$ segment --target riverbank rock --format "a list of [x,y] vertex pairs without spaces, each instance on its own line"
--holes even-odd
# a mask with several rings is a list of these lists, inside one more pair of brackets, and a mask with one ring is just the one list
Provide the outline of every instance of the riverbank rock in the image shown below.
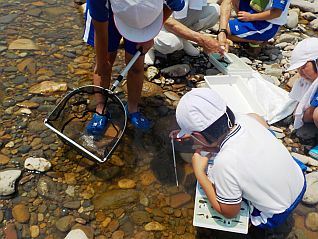
[[307,204],[312,205],[318,203],[318,172],[313,172],[306,175],[307,187],[306,191],[303,197],[302,201]]
[[16,180],[20,177],[21,173],[21,171],[19,170],[13,169],[9,169],[0,172],[0,196],[7,196],[13,194],[15,191],[15,186]]
[[51,167],[51,163],[47,160],[43,158],[38,158],[30,157],[25,160],[24,167],[29,170],[34,170],[40,172],[44,172],[48,171]]
[[292,151],[291,155],[302,162],[303,163],[310,166],[313,166],[317,167],[318,165],[318,161],[310,157],[303,155],[293,152]]
[[176,65],[170,66],[165,68],[161,70],[161,74],[162,73],[170,77],[180,77],[184,76],[188,74],[190,70],[190,66],[187,64],[178,64]]
[[306,227],[313,231],[318,231],[318,213],[314,212],[310,212],[306,217],[305,222]]

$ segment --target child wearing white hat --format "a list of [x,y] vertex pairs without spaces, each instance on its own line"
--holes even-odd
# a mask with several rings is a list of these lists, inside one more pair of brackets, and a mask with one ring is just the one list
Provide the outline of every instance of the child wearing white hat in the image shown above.
[[[186,93],[181,99],[176,110],[176,118],[181,130],[170,135],[178,140],[191,137],[202,147],[193,154],[192,163],[195,175],[206,194],[213,208],[218,212],[227,217],[232,218],[239,214],[241,201],[244,199],[249,201],[253,207],[250,217],[252,224],[260,228],[274,228],[283,223],[301,200],[306,188],[306,183],[302,170],[283,145],[271,133],[264,125],[264,123],[249,115],[236,115],[227,106],[225,101],[213,90],[206,88],[198,88]],[[214,166],[206,172],[208,158],[200,155],[201,150],[217,153],[214,159]]]
[[[286,70],[297,70],[301,78],[295,83],[290,93],[290,97],[295,100],[299,102],[299,103],[294,113],[295,120],[294,121],[294,128],[297,129],[301,128],[305,123],[314,123],[317,128],[318,126],[318,68],[318,38],[311,37],[303,40],[297,44],[292,53],[291,60],[291,66]],[[318,157],[318,145],[311,150],[312,156]]]
[[[85,16],[86,20],[85,24],[84,41],[95,47],[96,55],[96,64],[93,77],[94,79],[94,84],[105,88],[109,87],[111,77],[112,67],[114,63],[121,38],[124,38],[125,52],[125,60],[127,64],[140,47],[143,49],[143,53],[146,53],[153,44],[153,39],[159,32],[164,22],[172,13],[172,11],[180,11],[184,6],[184,0],[87,0],[87,3]],[[140,100],[142,87],[144,78],[144,55],[141,55],[129,71],[127,76],[128,98],[127,110],[129,119],[135,128],[147,130],[151,125],[149,120],[138,111],[138,104]],[[108,119],[107,112],[105,112],[103,99],[97,99],[97,104],[96,113],[86,128],[87,133],[94,135],[102,135],[106,128]]]

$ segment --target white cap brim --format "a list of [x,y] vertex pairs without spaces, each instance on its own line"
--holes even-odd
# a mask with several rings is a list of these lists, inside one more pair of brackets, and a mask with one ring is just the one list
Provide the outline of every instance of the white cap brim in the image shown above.
[[294,70],[304,65],[304,63],[305,65],[307,61],[303,61],[305,62],[302,61],[301,62],[297,62],[291,65],[286,71]]
[[162,27],[163,23],[163,11],[161,11],[161,12],[154,22],[146,27],[141,29],[129,26],[123,21],[114,14],[114,20],[116,27],[121,35],[126,39],[132,42],[140,43],[149,41],[150,40],[154,38],[160,31]]
[[179,133],[177,134],[177,138],[181,138],[187,134],[191,134],[193,132],[189,132],[185,130],[181,129]]

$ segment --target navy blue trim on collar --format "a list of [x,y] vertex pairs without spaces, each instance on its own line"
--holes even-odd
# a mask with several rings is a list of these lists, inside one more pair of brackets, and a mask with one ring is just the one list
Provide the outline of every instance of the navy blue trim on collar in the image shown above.
[[242,127],[238,124],[234,130],[228,134],[220,145],[220,148],[222,148],[225,143],[232,137],[237,133],[238,133],[241,128]]

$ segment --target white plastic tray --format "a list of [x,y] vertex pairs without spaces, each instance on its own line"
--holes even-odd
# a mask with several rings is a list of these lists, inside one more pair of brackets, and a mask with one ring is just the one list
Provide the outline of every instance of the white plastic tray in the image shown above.
[[253,72],[254,72],[252,68],[244,62],[238,57],[235,54],[231,53],[226,54],[226,55],[232,63],[228,64],[226,67],[222,65],[219,61],[214,58],[212,53],[209,56],[209,61],[221,72],[226,75],[239,75],[243,77],[247,77],[248,78],[252,76]]
[[256,98],[249,90],[245,84],[243,79],[239,76],[222,75],[218,76],[205,76],[205,81],[208,87],[216,91],[227,103],[229,107],[236,113],[256,113],[261,116],[265,116],[265,111],[258,102]]

